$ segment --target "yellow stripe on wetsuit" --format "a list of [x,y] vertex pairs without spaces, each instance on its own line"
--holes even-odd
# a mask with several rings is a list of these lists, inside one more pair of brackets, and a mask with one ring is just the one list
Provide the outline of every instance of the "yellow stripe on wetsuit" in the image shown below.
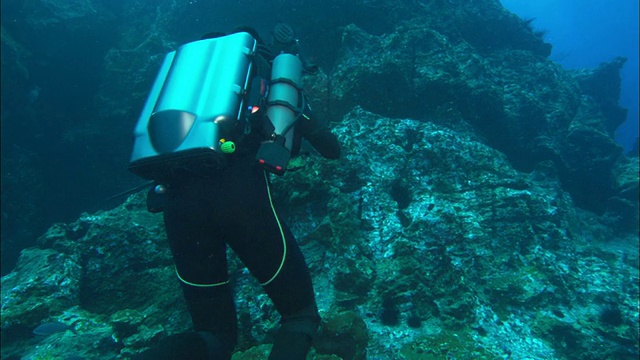
[[267,281],[260,285],[265,286],[272,282],[278,276],[282,269],[284,265],[286,257],[287,251],[286,238],[280,221],[275,210],[273,203],[271,194],[268,180],[266,170],[264,173],[266,187],[267,187],[268,196],[271,208],[275,219],[278,225],[282,240],[283,246],[283,253],[281,262],[277,270],[273,276]]
[[[282,269],[284,265],[286,257],[287,251],[286,238],[280,221],[275,210],[273,203],[268,180],[266,172],[264,172],[265,182],[266,186],[271,209],[278,226],[281,235],[283,246],[283,253],[281,262],[276,272],[268,281],[261,283],[262,286],[265,286],[271,283],[278,276]],[[229,280],[225,281],[211,284],[202,284],[190,282],[184,279],[179,273],[177,267],[175,267],[175,271],[177,276],[181,282],[190,286],[199,287],[212,287],[221,286],[229,283]]]

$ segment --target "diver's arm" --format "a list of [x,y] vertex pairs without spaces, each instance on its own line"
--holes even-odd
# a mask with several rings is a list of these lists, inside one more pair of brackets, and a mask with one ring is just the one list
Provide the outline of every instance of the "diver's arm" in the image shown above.
[[311,134],[307,134],[305,137],[318,152],[324,157],[328,159],[339,159],[341,152],[341,148],[337,138],[332,132],[327,129],[326,131],[318,131]]
[[302,117],[296,125],[296,129],[323,157],[330,159],[339,159],[341,152],[341,146],[336,136],[329,129],[326,122],[322,121],[311,113],[310,108],[306,107],[305,111]]

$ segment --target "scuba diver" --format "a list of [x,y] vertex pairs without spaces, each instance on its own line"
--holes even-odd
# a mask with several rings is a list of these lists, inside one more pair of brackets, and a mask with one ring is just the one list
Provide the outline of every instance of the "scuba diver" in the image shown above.
[[336,159],[340,157],[340,145],[326,124],[313,115],[301,89],[301,73],[317,70],[300,53],[298,41],[291,27],[279,22],[273,31],[273,42],[269,47],[252,28],[242,27],[229,34],[207,34],[200,40],[185,44],[166,56],[134,131],[134,148],[129,170],[155,182],[147,197],[148,211],[163,212],[166,232],[175,263],[175,268],[192,321],[194,331],[170,336],[156,346],[137,355],[136,359],[229,359],[238,341],[238,331],[234,298],[228,276],[226,250],[228,245],[260,283],[282,318],[268,359],[305,359],[320,323],[311,277],[303,255],[291,231],[279,216],[272,200],[269,174],[284,175],[290,156],[297,155],[303,137],[325,158]]

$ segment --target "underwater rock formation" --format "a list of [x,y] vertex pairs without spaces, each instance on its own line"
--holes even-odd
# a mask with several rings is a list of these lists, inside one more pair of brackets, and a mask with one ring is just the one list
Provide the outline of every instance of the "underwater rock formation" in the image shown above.
[[[78,213],[103,201],[104,193],[96,194],[95,186],[110,194],[135,183],[133,176],[109,176],[121,171],[127,158],[133,124],[159,65],[165,53],[210,31],[231,31],[236,25],[251,22],[269,42],[268,30],[275,20],[263,14],[275,14],[297,28],[304,51],[325,70],[305,80],[314,110],[329,121],[337,122],[356,105],[380,115],[433,121],[453,127],[462,124],[484,137],[489,145],[505,153],[517,170],[532,171],[540,162],[553,161],[564,189],[570,192],[578,206],[600,214],[614,212],[627,232],[637,215],[637,205],[619,206],[615,199],[627,198],[617,188],[616,169],[629,166],[611,135],[625,111],[618,106],[619,71],[624,62],[621,58],[592,70],[569,72],[547,59],[551,45],[544,41],[544,33],[500,6],[499,0],[462,1],[344,0],[309,1],[293,6],[289,0],[248,0],[238,3],[193,1],[187,4],[166,0],[149,3],[132,0],[114,1],[103,0],[81,1],[39,0],[3,3],[3,13],[11,13],[11,20],[3,23],[3,70],[3,79],[16,79],[6,97],[17,108],[2,114],[12,120],[2,129],[11,143],[2,153],[10,172],[2,181],[7,206],[12,209],[2,233],[13,242],[33,244],[34,237],[26,228],[46,229],[56,214]],[[65,199],[71,198],[64,212],[56,208],[58,189],[75,179],[70,171],[54,172],[41,166],[38,159],[50,156],[50,149],[39,144],[59,143],[59,157],[79,168],[93,168]],[[36,85],[42,89],[38,107],[26,102],[26,94]],[[29,73],[48,74],[46,84],[30,84]],[[35,133],[37,142],[25,147],[25,134]],[[79,79],[89,84],[81,89],[68,82]],[[224,13],[225,22],[216,21]],[[38,172],[25,170],[39,166]]]
[[[485,139],[489,145],[503,152],[517,169],[530,172],[538,163],[549,160],[555,163],[563,187],[570,192],[579,206],[601,214],[607,211],[608,199],[619,196],[614,184],[614,166],[629,166],[612,134],[624,118],[626,111],[617,105],[619,94],[619,71],[624,61],[617,59],[591,72],[585,71],[573,75],[551,61],[531,51],[498,46],[490,52],[481,52],[468,42],[450,38],[419,21],[401,23],[391,34],[374,36],[353,25],[344,28],[341,55],[333,73],[329,76],[330,92],[329,109],[339,116],[356,104],[370,111],[387,116],[421,119],[454,126],[462,121]],[[629,223],[637,216],[637,206],[621,216]]]
[[627,110],[620,107],[618,103],[621,89],[621,84],[620,71],[626,62],[625,58],[618,57],[609,62],[602,63],[599,67],[592,69],[577,70],[574,75],[577,79],[580,85],[583,94],[592,98],[599,106],[601,111],[601,115],[605,117],[604,128],[608,134],[613,135],[615,131],[625,120]]
[[[314,357],[338,356],[344,359],[385,358],[401,353],[408,359],[420,352],[435,359],[446,355],[464,357],[479,353],[491,358],[506,356],[558,359],[584,354],[594,358],[630,358],[638,348],[633,344],[637,331],[637,252],[631,239],[618,239],[604,219],[576,208],[569,194],[562,189],[551,162],[528,174],[513,169],[506,156],[484,144],[478,136],[423,120],[387,118],[356,107],[333,129],[345,146],[344,158],[330,162],[308,154],[294,160],[295,171],[274,180],[274,195],[301,244],[314,278],[323,324]],[[148,214],[144,206],[144,193],[138,193],[115,210],[83,216],[73,224],[57,224],[39,239],[39,247],[25,251],[15,271],[2,279],[3,334],[21,342],[3,342],[3,355],[26,353],[41,356],[47,343],[47,354],[60,354],[72,347],[79,353],[97,353],[104,358],[135,353],[168,334],[188,329],[189,321],[179,290],[159,215]],[[269,350],[250,347],[268,342],[277,320],[272,304],[232,254],[230,274],[237,296],[241,333],[238,359]],[[67,332],[36,340],[24,335],[24,329],[32,329],[44,322],[74,323],[77,336]],[[400,178],[412,197],[400,207],[391,190]],[[395,321],[384,320],[393,313]]]
[[[343,146],[345,155],[338,161],[326,161],[307,153],[292,161],[289,174],[274,180],[274,197],[302,247],[314,279],[323,325],[311,359],[377,359],[506,358],[566,359],[637,358],[638,300],[638,163],[624,157],[611,135],[624,110],[618,107],[620,58],[591,70],[568,72],[546,58],[551,47],[528,23],[502,9],[497,0],[369,1],[336,0],[309,2],[292,9],[290,0],[249,0],[247,12],[230,11],[229,22],[275,9],[300,30],[303,45],[318,59],[323,71],[304,80],[314,110],[330,121]],[[161,216],[146,213],[144,193],[137,193],[113,210],[84,214],[76,221],[52,226],[33,246],[24,250],[14,271],[2,279],[2,358],[56,358],[70,353],[97,359],[127,358],[170,334],[186,330],[190,325],[165,239]],[[114,147],[127,150],[134,119],[165,52],[210,30],[213,25],[193,22],[194,28],[183,26],[190,10],[174,1],[159,1],[157,7],[135,1],[103,2],[92,11],[97,2],[40,1],[31,3],[47,5],[28,18],[43,23],[37,28],[79,34],[98,16],[97,24],[108,24],[110,10],[127,19],[101,55],[102,79],[90,132],[71,131],[73,141],[88,144],[99,138],[109,146],[99,153],[112,154]],[[264,358],[279,320],[271,303],[235,257],[230,253],[230,275],[237,297],[241,342],[233,359]],[[3,30],[3,46],[10,43],[12,69],[32,60],[27,50]],[[33,191],[48,177],[40,173],[27,171],[8,179]],[[35,338],[31,331],[45,322],[75,329]],[[127,159],[100,159],[109,182]],[[7,163],[18,169],[26,163],[15,159]],[[3,180],[3,211],[9,193]]]

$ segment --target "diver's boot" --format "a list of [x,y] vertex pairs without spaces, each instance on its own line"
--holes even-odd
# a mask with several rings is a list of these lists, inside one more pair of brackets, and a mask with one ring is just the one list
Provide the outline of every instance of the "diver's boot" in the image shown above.
[[208,355],[207,360],[220,360],[231,359],[231,354],[234,348],[224,344],[220,339],[213,334],[209,332],[203,331],[199,331],[197,334],[205,341],[206,347],[206,352]]
[[238,340],[238,336],[236,312],[235,306],[230,289],[226,285],[213,291],[209,291],[206,298],[198,298],[190,297],[186,299],[187,306],[191,316],[195,330],[201,338],[205,340],[210,355],[210,359],[230,359]]
[[212,334],[207,334],[192,332],[187,332],[183,333],[177,334],[168,337],[152,348],[138,354],[133,357],[134,360],[181,360],[185,359],[196,360],[204,360],[223,359],[225,358],[217,355],[224,351],[220,342],[213,338]]
[[276,335],[274,343],[268,360],[304,360],[311,347],[312,342],[317,332],[320,323],[320,319],[315,306],[307,308],[290,315],[282,317],[282,324]]
[[294,332],[279,332],[276,336],[275,341],[268,359],[271,360],[304,360],[311,347],[312,339],[306,334]]

